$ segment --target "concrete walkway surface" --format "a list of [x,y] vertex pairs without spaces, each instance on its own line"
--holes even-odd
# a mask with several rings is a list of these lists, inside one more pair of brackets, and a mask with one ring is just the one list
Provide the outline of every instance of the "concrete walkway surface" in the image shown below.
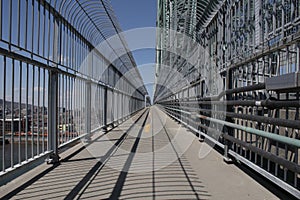
[[81,142],[63,153],[60,165],[52,166],[44,164],[32,170],[0,188],[0,197],[16,199],[126,199],[243,199],[272,200],[278,198],[237,167],[225,163],[221,155],[205,143],[200,143],[195,135],[169,117],[155,106],[139,112],[131,118],[104,135],[101,131],[92,136],[93,141],[88,144]]

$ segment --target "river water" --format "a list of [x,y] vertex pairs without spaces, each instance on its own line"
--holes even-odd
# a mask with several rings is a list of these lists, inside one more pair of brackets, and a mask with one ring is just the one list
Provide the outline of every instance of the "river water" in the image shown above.
[[[12,163],[14,165],[19,163],[20,159],[22,161],[21,162],[26,160],[26,148],[27,150],[27,157],[28,159],[38,155],[38,152],[41,153],[47,150],[47,142],[44,142],[44,146],[42,142],[37,143],[36,141],[32,143],[31,141],[27,141],[27,146],[25,141],[21,141],[20,143],[18,142],[3,145],[2,143],[0,146],[0,171],[4,170],[3,169],[3,159],[4,163],[5,169],[11,167]],[[4,160],[3,158],[3,149],[4,150]],[[11,158],[11,155],[12,151],[13,153]]]

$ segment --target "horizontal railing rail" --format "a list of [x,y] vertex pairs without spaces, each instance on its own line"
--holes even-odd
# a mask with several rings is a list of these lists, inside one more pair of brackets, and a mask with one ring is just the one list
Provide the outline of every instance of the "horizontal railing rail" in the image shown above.
[[[186,126],[198,134],[201,141],[205,138],[223,150],[225,161],[233,159],[243,163],[288,192],[297,197],[300,195],[299,189],[300,189],[299,178],[300,170],[298,153],[300,149],[300,140],[298,135],[300,128],[298,119],[300,103],[297,91],[284,92],[278,91],[277,98],[269,98],[255,99],[248,97],[247,94],[256,94],[257,92],[266,91],[264,83],[252,86],[248,86],[240,88],[229,89],[214,97],[182,96],[183,92],[192,90],[196,85],[192,85],[181,90],[169,97],[157,103],[166,113]],[[239,100],[244,96],[249,99]],[[181,96],[183,98],[175,98]]]

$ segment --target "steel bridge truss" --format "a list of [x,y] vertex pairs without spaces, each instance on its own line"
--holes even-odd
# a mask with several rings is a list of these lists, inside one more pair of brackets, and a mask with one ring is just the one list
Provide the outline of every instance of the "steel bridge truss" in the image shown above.
[[[223,149],[225,160],[234,159],[245,164],[276,184],[297,197],[300,197],[300,167],[299,163],[300,133],[299,107],[300,77],[300,0],[243,0],[207,1],[187,0],[183,1],[175,0],[159,0],[158,21],[157,54],[156,83],[154,101],[159,105],[171,116],[180,121],[196,132],[202,138],[206,138]],[[173,81],[175,72],[181,74],[181,79]],[[216,84],[218,78],[221,84]]]

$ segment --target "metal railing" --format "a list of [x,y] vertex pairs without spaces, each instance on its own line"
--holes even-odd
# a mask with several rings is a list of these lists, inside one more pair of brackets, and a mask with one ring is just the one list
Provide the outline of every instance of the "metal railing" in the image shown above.
[[[294,93],[285,93],[290,95],[297,94],[291,99],[286,98],[286,95],[279,95],[283,99],[251,100],[240,100],[233,98],[229,100],[220,99],[220,96],[207,98],[191,97],[180,99],[171,98],[158,103],[169,115],[187,126],[198,134],[200,138],[205,138],[223,149],[225,160],[234,159],[247,165],[265,177],[292,194],[296,196],[300,195],[299,191],[300,187],[300,173],[299,156],[300,144],[299,135],[300,125],[298,120],[300,103],[298,92]],[[238,96],[245,93],[259,91],[264,88],[264,84],[258,84],[251,87],[236,88],[231,90],[227,90],[222,94]],[[182,93],[183,91],[177,92]]]
[[[91,2],[84,0],[79,1],[21,0],[0,0],[0,134],[1,138],[0,153],[0,172],[1,184],[9,180],[8,174],[41,158],[49,157],[49,162],[57,162],[59,158],[59,148],[79,139],[87,136],[97,130],[104,129],[110,125],[119,123],[136,111],[144,107],[144,97],[146,93],[144,88],[137,89],[134,85],[142,81],[130,53],[119,56],[113,46],[108,43],[111,52],[117,60],[110,60],[103,55],[100,49],[94,48],[99,44],[114,35],[119,33],[120,29],[111,10],[107,8],[108,2],[104,1]],[[124,48],[127,53],[127,47],[123,38],[119,36],[119,43],[116,48]],[[132,73],[136,78],[127,78],[121,74],[130,69],[134,69]],[[91,9],[100,15],[89,16]]]

